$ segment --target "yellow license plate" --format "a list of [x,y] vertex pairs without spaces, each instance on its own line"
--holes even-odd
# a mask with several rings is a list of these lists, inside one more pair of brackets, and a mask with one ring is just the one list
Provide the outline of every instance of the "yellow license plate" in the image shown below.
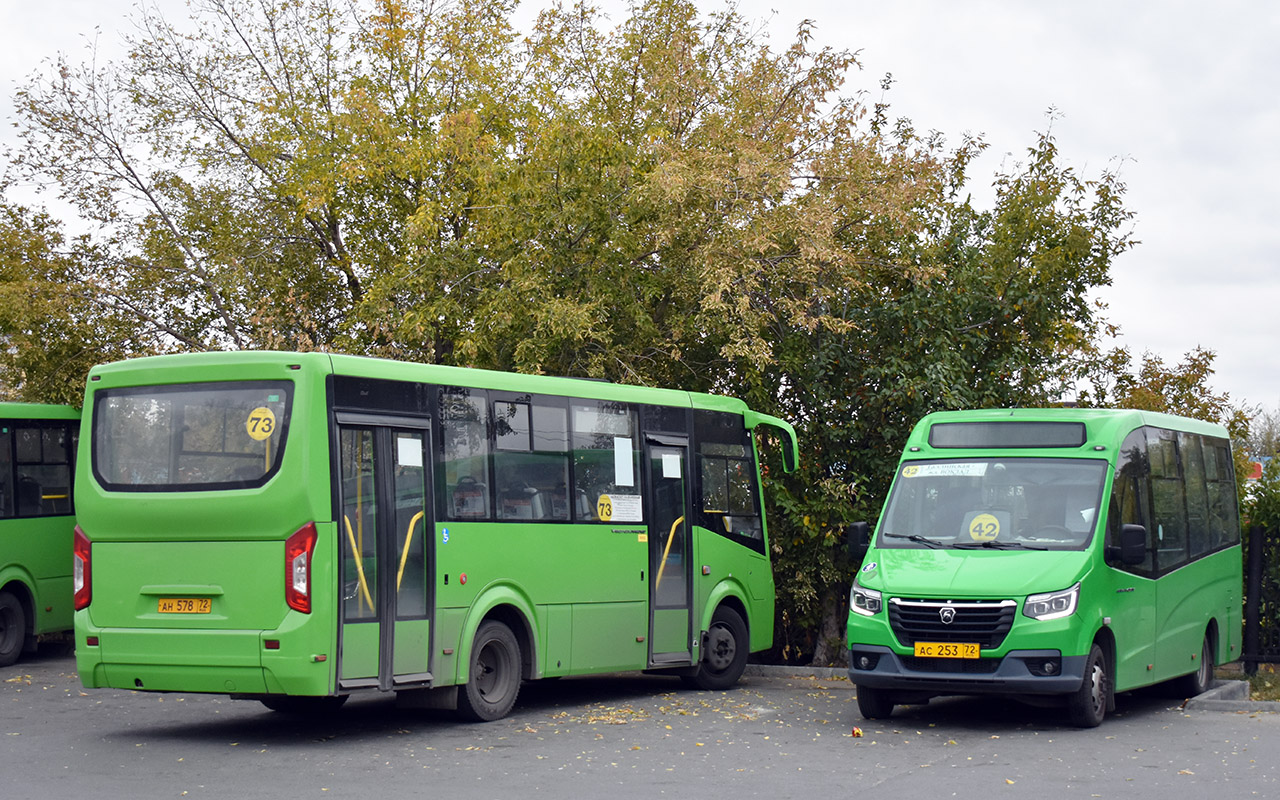
[[211,613],[211,598],[158,598],[158,613],[167,613],[206,614]]
[[979,658],[979,645],[975,643],[955,643],[915,642],[914,647],[914,656],[922,657],[972,659]]

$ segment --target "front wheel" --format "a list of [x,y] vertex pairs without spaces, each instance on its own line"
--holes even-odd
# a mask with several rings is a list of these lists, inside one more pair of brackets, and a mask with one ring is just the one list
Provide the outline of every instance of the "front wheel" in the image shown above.
[[26,637],[26,616],[21,602],[9,591],[0,592],[0,667],[14,664],[22,652]]
[[703,690],[723,690],[731,687],[737,683],[745,669],[749,647],[748,630],[741,617],[734,609],[722,606],[714,612],[708,632],[697,672],[687,682]]
[[1100,646],[1094,643],[1088,657],[1081,686],[1076,692],[1068,695],[1067,710],[1071,722],[1079,727],[1096,727],[1102,722],[1107,709],[1110,684],[1105,656]]
[[495,620],[490,620],[483,623],[478,630],[473,644],[467,683],[458,694],[458,711],[465,718],[477,721],[491,721],[506,716],[514,705],[521,684],[521,659],[518,641],[507,626]]
[[856,691],[856,697],[860,713],[864,719],[871,720],[887,719],[891,716],[896,704],[892,695],[883,689],[858,685]]

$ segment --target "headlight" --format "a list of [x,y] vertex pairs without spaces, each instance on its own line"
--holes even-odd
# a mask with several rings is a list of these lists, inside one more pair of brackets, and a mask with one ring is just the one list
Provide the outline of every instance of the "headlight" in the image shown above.
[[850,609],[855,613],[865,616],[872,616],[880,612],[882,606],[881,599],[881,592],[861,587],[855,579],[852,585],[850,593]]
[[1031,618],[1044,621],[1070,616],[1076,610],[1080,586],[1080,582],[1068,589],[1055,592],[1033,595],[1027,597],[1024,604],[1024,614]]

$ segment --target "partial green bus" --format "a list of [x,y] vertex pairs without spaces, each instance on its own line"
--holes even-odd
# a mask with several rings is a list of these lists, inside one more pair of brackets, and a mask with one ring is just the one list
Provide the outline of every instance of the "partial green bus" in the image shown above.
[[[897,704],[918,704],[938,695],[997,694],[1064,705],[1073,724],[1096,727],[1114,707],[1115,693],[1166,681],[1182,696],[1198,695],[1210,686],[1214,666],[1240,657],[1242,612],[1242,563],[1236,489],[1228,432],[1218,425],[1162,414],[1128,410],[1030,409],[947,412],[927,415],[912,431],[874,536],[851,590],[847,638],[859,709],[866,719],[887,718]],[[867,526],[860,523],[853,535],[866,546]]]
[[4,402],[0,404],[0,666],[12,665],[24,653],[35,652],[39,636],[69,631],[73,625],[71,548],[75,521],[72,494],[74,463],[80,411],[64,406]]
[[787,469],[795,469],[796,447],[792,426],[726,397],[591,381],[416,364],[341,355],[256,352],[161,356],[94,367],[89,376],[78,486],[76,661],[84,686],[230,694],[282,710],[328,709],[357,692],[394,692],[410,706],[453,707],[474,720],[498,719],[512,708],[522,680],[628,670],[664,671],[703,688],[724,688],[738,681],[749,653],[770,647],[773,639],[774,590],[753,430],[765,424],[781,432]]

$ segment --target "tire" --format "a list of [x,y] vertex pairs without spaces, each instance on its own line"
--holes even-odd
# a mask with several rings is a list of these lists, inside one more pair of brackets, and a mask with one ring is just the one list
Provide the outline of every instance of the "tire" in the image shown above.
[[458,694],[458,712],[464,718],[476,721],[491,721],[507,716],[514,704],[521,686],[521,658],[519,644],[511,630],[503,623],[489,619],[481,625],[476,634],[472,648],[467,683]]
[[742,618],[732,607],[720,606],[714,612],[703,649],[697,672],[686,682],[697,688],[705,690],[723,690],[734,686],[740,679],[745,669],[749,647],[748,630]]
[[1186,675],[1173,679],[1169,684],[1173,694],[1178,697],[1189,698],[1197,696],[1208,690],[1212,684],[1214,659],[1212,643],[1208,634],[1206,633],[1202,646],[1196,670]]
[[0,592],[0,667],[11,665],[17,661],[23,650],[26,638],[26,614],[20,601],[9,591]]
[[340,709],[347,699],[348,695],[328,696],[296,696],[281,695],[261,698],[260,702],[267,708],[273,711],[287,714],[307,716],[318,716],[333,713]]
[[892,714],[896,704],[892,694],[882,689],[858,685],[856,691],[856,697],[860,713],[864,719],[871,720],[888,719]]
[[1068,716],[1072,724],[1084,728],[1098,727],[1105,716],[1109,700],[1110,680],[1107,671],[1107,661],[1100,646],[1094,643],[1086,662],[1083,679],[1080,688],[1075,692],[1067,696],[1067,708]]

